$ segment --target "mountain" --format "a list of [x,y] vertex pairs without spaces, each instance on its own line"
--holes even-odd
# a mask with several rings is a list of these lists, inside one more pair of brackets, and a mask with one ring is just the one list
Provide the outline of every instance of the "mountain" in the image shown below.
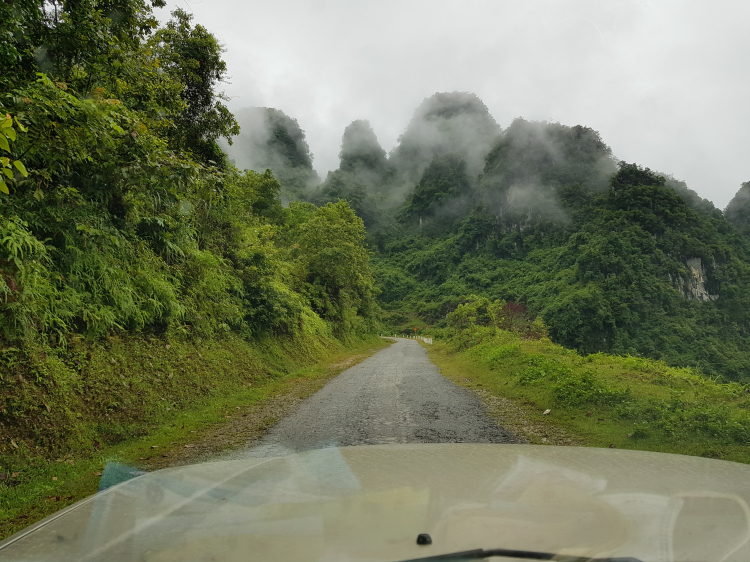
[[[750,380],[750,240],[739,231],[750,221],[748,188],[746,184],[724,214],[681,182],[633,163],[618,162],[597,132],[587,127],[517,119],[496,138],[486,155],[482,171],[475,174],[466,153],[447,152],[425,161],[425,151],[412,151],[416,160],[407,166],[404,137],[391,158],[399,170],[423,170],[403,205],[394,212],[397,226],[371,240],[383,308],[413,314],[436,327],[442,326],[448,313],[474,295],[520,303],[546,323],[551,339],[585,354],[600,352],[647,356],[736,380]],[[481,133],[479,145],[486,146],[487,134]],[[463,146],[473,146],[467,136]]]
[[229,157],[240,170],[250,169],[260,173],[270,168],[282,186],[281,198],[284,202],[305,197],[309,190],[319,184],[320,180],[312,165],[313,156],[305,139],[305,134],[296,120],[277,109],[262,107],[252,107],[239,110],[235,115],[240,128],[240,135],[233,139],[233,145],[223,142],[222,147]]
[[368,121],[364,120],[355,120],[344,131],[339,155],[340,164],[338,169],[329,173],[326,179],[310,200],[319,205],[343,199],[347,201],[370,229],[375,228],[380,222],[380,214],[377,209],[383,206],[384,193],[394,180],[394,170]]
[[435,156],[453,153],[461,154],[466,160],[468,173],[474,175],[482,171],[485,158],[502,131],[483,103],[475,94],[459,92],[449,93],[437,93],[426,99],[416,110],[404,133],[399,137],[397,146],[390,155],[390,161],[396,170],[399,183],[411,187],[419,181],[424,171]]

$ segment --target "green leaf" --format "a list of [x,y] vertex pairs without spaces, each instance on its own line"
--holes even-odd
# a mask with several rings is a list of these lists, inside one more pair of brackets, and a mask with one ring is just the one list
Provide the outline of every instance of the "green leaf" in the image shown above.
[[11,116],[7,116],[1,123],[0,121],[0,128],[8,128],[12,126],[13,120],[9,117]]
[[6,157],[0,157],[0,164],[5,167],[9,167],[10,163],[10,159]]
[[10,152],[10,146],[6,137],[1,132],[0,135],[0,149],[2,149],[6,151],[6,152]]
[[13,128],[8,128],[4,130],[4,134],[13,141],[15,141],[17,137],[16,132]]
[[3,168],[2,171],[9,179],[13,179],[14,176],[12,170],[8,168]]
[[14,166],[16,167],[23,177],[28,177],[28,173],[24,165],[21,161],[17,160],[13,162]]
[[4,180],[2,179],[0,179],[0,192],[2,192],[9,195],[10,193],[8,188]]
[[33,195],[33,196],[37,201],[41,201],[44,197],[44,194],[39,186],[38,185],[37,189]]
[[28,131],[26,127],[19,121],[17,117],[16,116],[15,121],[18,127],[21,132],[26,132]]

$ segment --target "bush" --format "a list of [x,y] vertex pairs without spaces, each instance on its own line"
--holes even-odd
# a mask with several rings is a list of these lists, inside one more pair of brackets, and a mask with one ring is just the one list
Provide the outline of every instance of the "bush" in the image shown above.
[[567,406],[580,406],[588,404],[603,406],[612,406],[619,403],[626,402],[630,399],[630,390],[614,388],[598,378],[592,371],[586,371],[581,374],[566,373],[557,380],[552,389],[556,401]]
[[493,347],[485,354],[485,359],[492,369],[496,367],[501,363],[508,358],[519,356],[521,353],[521,349],[519,343],[510,343]]

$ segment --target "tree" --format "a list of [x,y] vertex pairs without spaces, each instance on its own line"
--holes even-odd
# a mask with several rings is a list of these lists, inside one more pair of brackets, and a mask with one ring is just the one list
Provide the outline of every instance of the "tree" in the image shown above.
[[0,57],[0,84],[18,86],[27,84],[35,80],[35,72],[44,72],[56,81],[70,82],[83,93],[88,93],[98,84],[112,81],[112,76],[118,74],[122,68],[122,58],[137,50],[158,24],[152,13],[152,7],[164,7],[165,0],[7,0],[0,4]]
[[332,321],[338,334],[343,335],[357,329],[362,329],[362,320],[370,318],[374,310],[374,298],[377,292],[369,264],[369,255],[364,246],[365,231],[363,222],[343,200],[320,207],[306,223],[301,225],[297,248],[294,254],[300,265],[299,275],[308,283],[308,294],[314,310],[324,318]]
[[240,129],[233,115],[222,102],[227,99],[223,94],[215,91],[216,86],[226,77],[226,64],[221,57],[223,49],[214,36],[201,25],[191,26],[192,16],[180,8],[171,13],[174,19],[156,33],[152,43],[155,50],[164,60],[166,70],[184,86],[180,95],[186,106],[174,119],[174,125],[169,132],[170,145],[173,149],[188,151],[202,164],[226,166],[226,158],[216,141],[221,136],[231,144],[231,136],[239,134]]

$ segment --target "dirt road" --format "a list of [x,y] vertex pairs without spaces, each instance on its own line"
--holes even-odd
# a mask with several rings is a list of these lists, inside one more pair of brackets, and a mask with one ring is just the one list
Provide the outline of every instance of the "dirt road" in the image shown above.
[[318,392],[306,400],[291,414],[283,419],[260,440],[244,450],[235,451],[221,458],[239,458],[281,455],[323,447],[391,443],[472,442],[510,443],[516,440],[486,414],[479,397],[444,378],[428,358],[425,350],[414,340],[398,339],[396,343],[343,372]]

